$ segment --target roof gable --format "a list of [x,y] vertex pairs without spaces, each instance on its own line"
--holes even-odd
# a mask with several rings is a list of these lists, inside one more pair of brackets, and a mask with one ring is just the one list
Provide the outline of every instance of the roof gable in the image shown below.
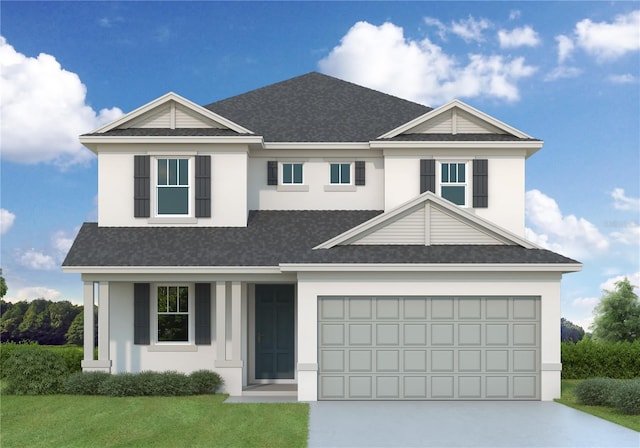
[[532,137],[519,130],[508,125],[458,100],[454,100],[444,105],[424,114],[380,136],[379,139],[387,139],[397,137],[401,135],[424,134],[448,134],[452,135],[461,134],[490,134],[509,135],[522,139],[531,139]]
[[228,119],[194,103],[174,93],[170,92],[153,101],[94,131],[94,133],[105,133],[111,131],[130,129],[216,129],[227,130],[243,134],[252,134],[253,132],[239,125]]
[[435,195],[431,192],[426,192],[414,199],[394,209],[384,213],[317,246],[313,249],[328,249],[336,246],[357,245],[515,245],[530,249],[538,247],[528,241]]
[[258,134],[264,136],[265,142],[368,142],[375,139],[382,134],[430,111],[429,107],[316,72],[313,72],[226,99],[204,106],[209,110],[229,118],[251,129]]

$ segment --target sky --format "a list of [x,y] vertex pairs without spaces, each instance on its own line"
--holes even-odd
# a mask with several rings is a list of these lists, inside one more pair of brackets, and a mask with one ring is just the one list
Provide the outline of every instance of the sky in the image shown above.
[[640,2],[190,2],[0,2],[0,190],[1,267],[9,289],[6,299],[13,301],[41,298],[82,303],[82,284],[78,274],[62,274],[60,266],[82,222],[97,220],[97,158],[78,142],[78,137],[171,91],[203,105],[315,70],[436,108],[454,97],[546,143],[527,163],[526,196],[526,234],[532,242],[583,262],[582,272],[565,275],[562,282],[562,316],[588,329],[600,296],[625,276],[640,286]]

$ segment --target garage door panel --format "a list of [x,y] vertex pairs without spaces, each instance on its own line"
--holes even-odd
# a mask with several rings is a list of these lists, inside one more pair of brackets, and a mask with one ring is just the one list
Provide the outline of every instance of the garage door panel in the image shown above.
[[319,400],[453,400],[457,399],[470,400],[536,400],[540,398],[540,299],[535,297],[339,297],[319,298]]

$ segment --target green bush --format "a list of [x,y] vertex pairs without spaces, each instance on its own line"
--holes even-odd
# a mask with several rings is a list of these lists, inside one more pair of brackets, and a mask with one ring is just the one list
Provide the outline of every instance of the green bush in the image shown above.
[[631,380],[621,381],[617,384],[611,400],[614,408],[625,414],[636,415],[640,414],[640,379]]
[[3,342],[0,346],[0,378],[4,379],[6,376],[6,371],[7,361],[12,354],[18,350],[29,349],[36,349],[41,347],[35,342],[23,342],[19,343],[11,342]]
[[640,376],[640,339],[633,342],[621,342],[615,343],[595,342],[587,337],[576,343],[561,343],[562,363],[562,379],[583,379],[601,377],[624,379],[630,379]]
[[78,372],[70,375],[65,382],[64,391],[66,394],[79,395],[98,395],[99,390],[102,383],[112,376],[108,373],[104,372]]
[[140,373],[138,376],[141,388],[140,395],[165,396],[193,395],[193,390],[192,383],[187,375],[173,371],[157,372],[146,371]]
[[145,395],[143,391],[144,389],[141,385],[139,379],[138,380],[139,375],[130,373],[119,373],[121,374],[111,375],[98,385],[98,394],[117,397]]
[[189,376],[192,384],[193,394],[215,394],[219,388],[223,383],[223,379],[216,372],[205,370],[201,370],[193,372]]
[[59,354],[64,360],[67,366],[70,373],[74,373],[82,371],[81,363],[83,359],[83,348],[75,346],[46,346],[45,349],[47,350],[51,350]]
[[44,350],[39,347],[23,347],[10,354],[3,368],[3,373],[6,383],[5,394],[31,395],[54,394],[62,391],[65,381],[69,374],[67,366],[64,360],[60,355],[48,350]]
[[585,380],[576,385],[574,392],[580,404],[602,406],[612,406],[613,395],[618,385],[618,381],[610,378],[591,378],[586,380]]

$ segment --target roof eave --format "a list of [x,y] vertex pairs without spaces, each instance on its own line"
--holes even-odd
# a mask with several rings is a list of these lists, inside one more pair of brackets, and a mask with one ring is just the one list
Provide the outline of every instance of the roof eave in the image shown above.
[[103,144],[192,144],[243,144],[263,146],[263,136],[249,136],[245,135],[241,136],[114,136],[84,135],[80,137],[80,142],[93,152],[97,154],[98,145]]
[[393,264],[353,263],[337,263],[333,264],[323,263],[284,263],[279,265],[282,272],[547,272],[566,273],[577,272],[582,269],[582,264],[578,263],[427,263]]

